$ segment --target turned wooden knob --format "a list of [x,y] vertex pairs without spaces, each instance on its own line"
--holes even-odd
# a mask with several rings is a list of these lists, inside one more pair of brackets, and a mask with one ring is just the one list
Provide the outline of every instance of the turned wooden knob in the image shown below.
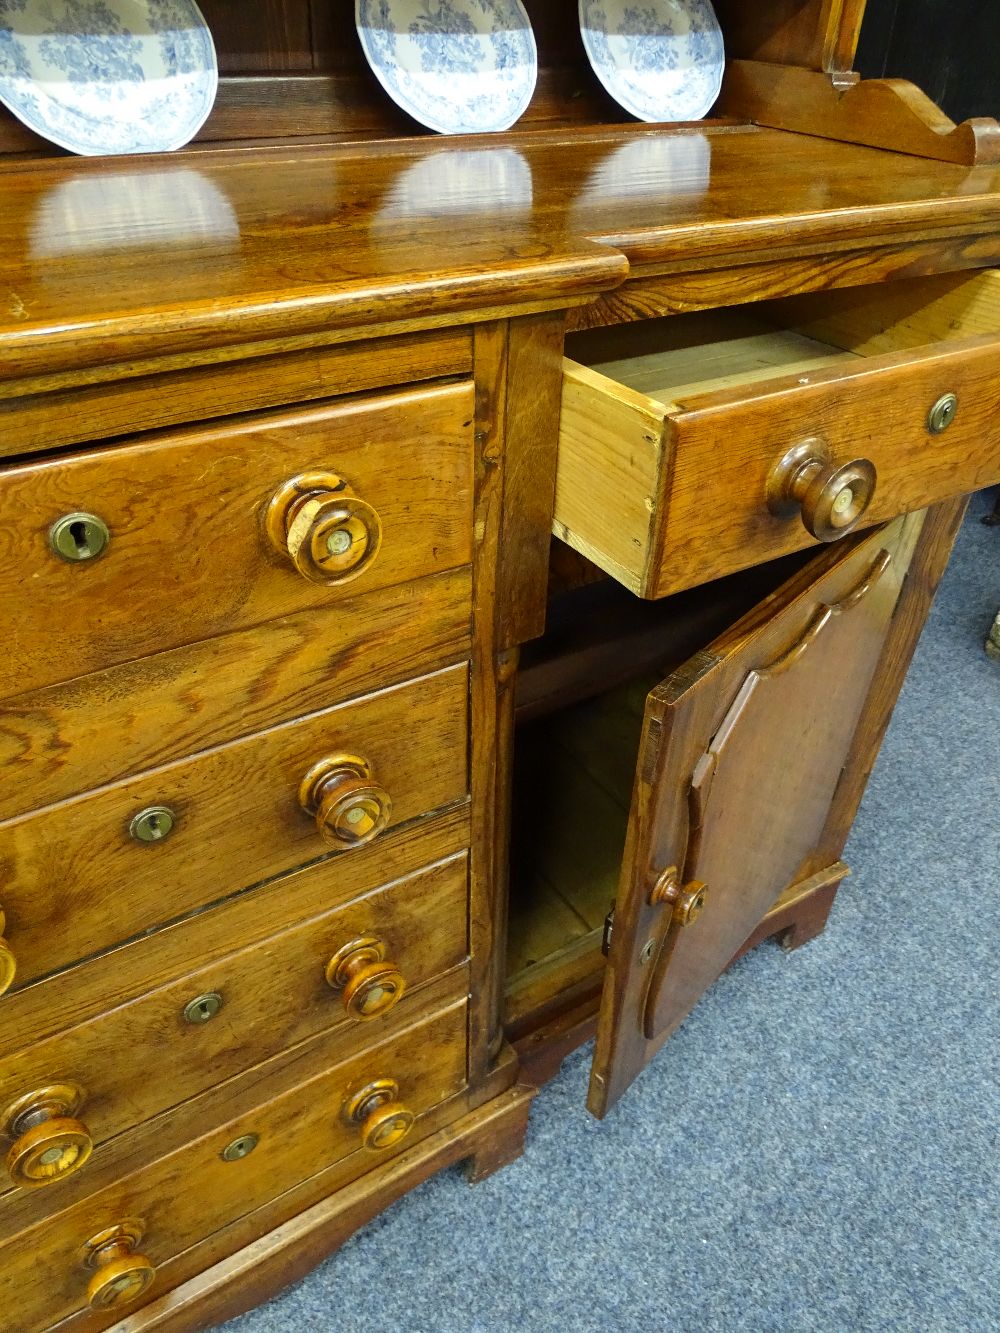
[[863,457],[839,464],[835,462],[829,446],[821,440],[811,438],[790,449],[772,470],[767,482],[767,501],[770,511],[778,516],[799,512],[806,530],[819,541],[829,542],[844,536],[855,528],[870,505],[876,488],[877,474],[873,463]]
[[309,581],[330,585],[346,582],[360,575],[376,558],[381,544],[382,530],[378,514],[368,503],[353,494],[345,481],[334,473],[312,472],[297,476],[282,485],[269,501],[265,514],[265,528],[269,541],[278,553],[291,560],[296,570]]
[[344,851],[371,842],[387,825],[391,816],[392,802],[389,793],[372,781],[372,766],[363,758],[351,755],[339,755],[321,760],[308,771],[300,784],[299,800],[304,810],[315,818],[319,832],[328,843],[338,850]]
[[357,1092],[345,1102],[344,1115],[349,1122],[359,1125],[362,1145],[368,1151],[383,1151],[395,1146],[405,1138],[415,1122],[415,1114],[398,1100],[399,1088],[394,1080],[386,1078],[373,1081]]
[[365,1021],[376,1018],[390,1011],[401,1000],[406,988],[406,982],[401,972],[390,962],[385,961],[385,944],[375,937],[369,936],[354,940],[342,947],[329,962],[325,971],[326,980],[331,987],[342,992],[342,1001],[347,1014],[354,1019]]
[[0,908],[0,996],[9,990],[15,978],[17,965],[14,953],[4,936],[5,920],[4,912]]
[[672,921],[682,926],[693,924],[701,914],[706,904],[708,890],[704,883],[694,880],[684,885],[676,867],[671,866],[660,875],[650,895],[651,905],[672,905]]
[[144,1235],[142,1222],[126,1220],[97,1234],[85,1245],[83,1256],[86,1266],[95,1270],[87,1285],[87,1297],[90,1307],[97,1311],[107,1311],[123,1306],[134,1301],[147,1290],[155,1279],[156,1271],[152,1261],[135,1250]]
[[9,1106],[4,1113],[4,1131],[13,1142],[5,1161],[13,1185],[25,1188],[35,1188],[53,1183],[75,1173],[86,1163],[93,1149],[92,1138],[85,1124],[75,1117],[84,1100],[83,1090],[73,1084],[53,1084],[28,1094]]

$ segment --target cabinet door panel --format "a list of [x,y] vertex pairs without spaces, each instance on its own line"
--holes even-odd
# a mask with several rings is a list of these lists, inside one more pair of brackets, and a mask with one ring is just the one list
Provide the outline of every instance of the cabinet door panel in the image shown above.
[[634,789],[632,813],[615,910],[589,1100],[593,1113],[603,1115],[685,1017],[747,939],[782,891],[805,873],[818,844],[887,635],[922,514],[820,556],[707,649],[661,683],[648,698]]

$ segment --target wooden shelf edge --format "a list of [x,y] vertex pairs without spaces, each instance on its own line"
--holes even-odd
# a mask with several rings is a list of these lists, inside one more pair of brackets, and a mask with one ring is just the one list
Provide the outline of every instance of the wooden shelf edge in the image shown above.
[[1000,124],[989,118],[973,118],[956,126],[916,85],[900,79],[860,80],[857,75],[828,74],[795,66],[743,60],[729,61],[717,110],[721,115],[745,117],[760,125],[967,166],[1000,164]]

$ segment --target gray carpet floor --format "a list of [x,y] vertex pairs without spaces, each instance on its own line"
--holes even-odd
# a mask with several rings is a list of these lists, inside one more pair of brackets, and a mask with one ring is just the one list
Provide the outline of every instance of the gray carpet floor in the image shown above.
[[304,1281],[227,1327],[234,1333],[278,1333],[285,1330],[399,1330],[403,1333],[480,1333],[488,1330],[728,1333],[732,1330],[899,1330],[903,1333],[971,1333],[1000,1329],[1000,1179],[997,1120],[1000,1097],[1000,1013],[997,960],[1000,937],[1000,669],[981,648],[1000,601],[1000,531],[980,526],[987,499],[978,497],[920,645],[847,851],[852,869],[824,936],[792,955],[766,944],[725,975],[607,1120],[598,1124],[583,1109],[590,1049],[577,1052],[535,1102],[525,1158],[477,1187],[468,1186],[457,1170],[435,1177],[382,1215]]

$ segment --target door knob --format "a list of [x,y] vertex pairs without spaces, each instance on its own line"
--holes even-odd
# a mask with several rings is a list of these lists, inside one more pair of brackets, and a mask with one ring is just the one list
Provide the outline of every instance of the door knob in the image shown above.
[[768,478],[766,495],[769,511],[778,516],[799,513],[806,530],[819,541],[829,542],[846,535],[856,527],[868,508],[874,495],[877,479],[876,467],[869,459],[861,458],[838,464],[826,442],[814,438],[802,442],[787,452],[773,468]]
[[671,866],[660,875],[650,894],[650,904],[655,905],[663,904],[672,906],[672,921],[682,926],[693,924],[701,914],[706,905],[708,890],[705,884],[695,879],[683,885],[677,867]]
[[311,472],[296,476],[282,485],[270,499],[265,512],[265,531],[272,546],[279,554],[288,559],[303,577],[313,582],[329,585],[344,583],[358,576],[371,565],[379,551],[382,535],[381,521],[374,508],[352,492],[345,481],[334,473]]

